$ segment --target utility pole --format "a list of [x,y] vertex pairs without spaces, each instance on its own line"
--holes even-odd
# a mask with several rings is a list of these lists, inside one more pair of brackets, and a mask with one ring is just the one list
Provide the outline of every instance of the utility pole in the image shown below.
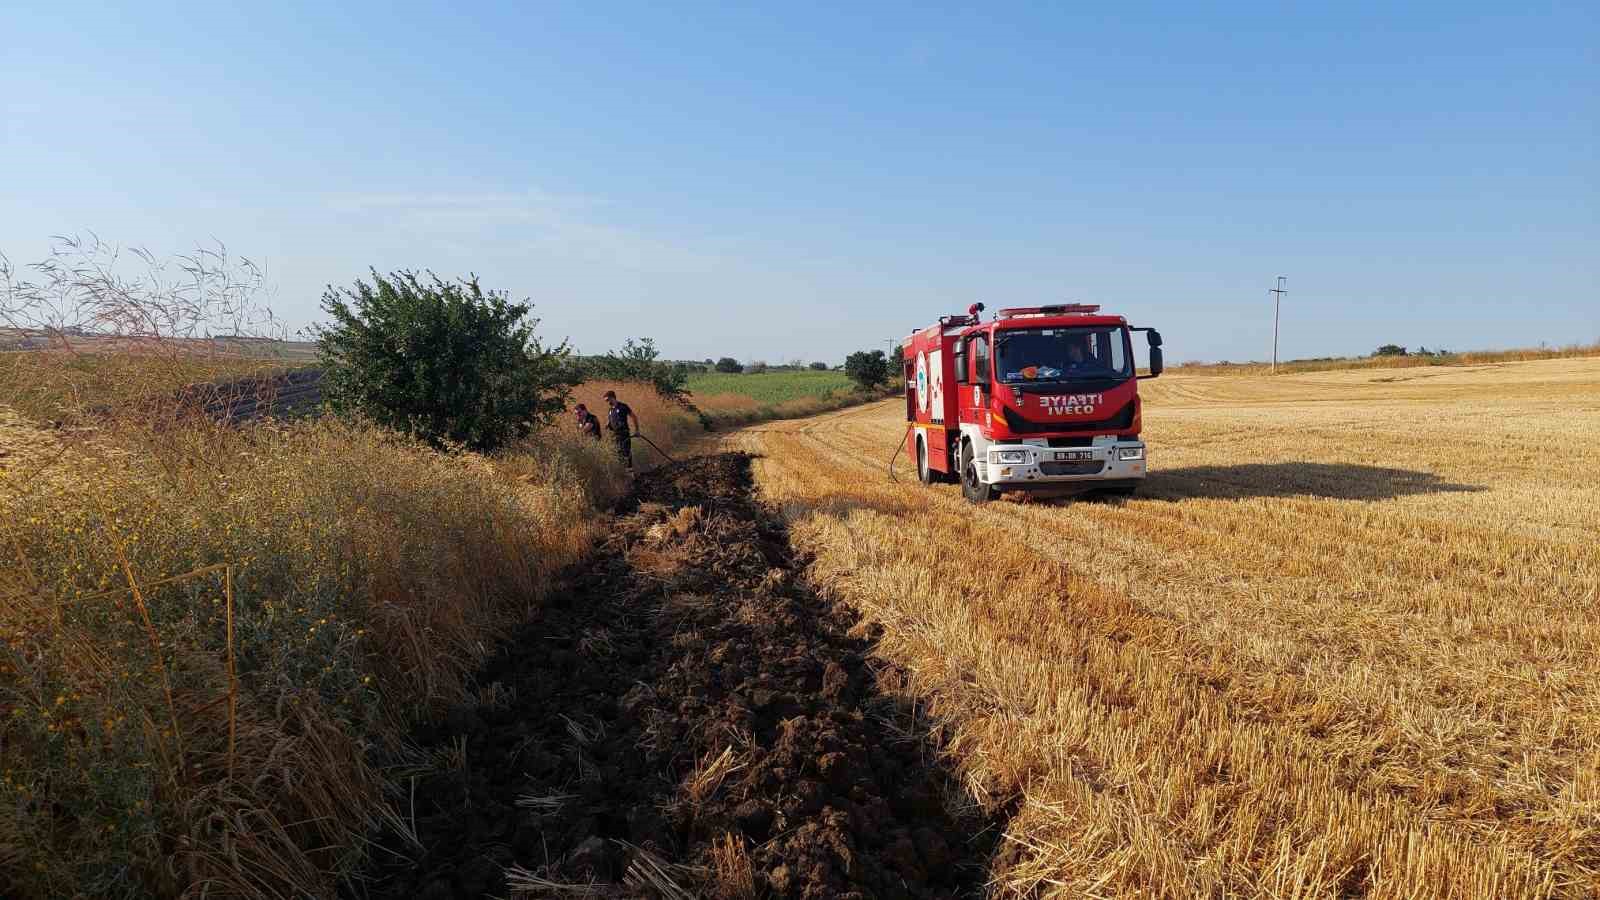
[[1287,291],[1282,287],[1286,280],[1286,276],[1279,275],[1277,279],[1276,286],[1268,291],[1274,298],[1274,337],[1273,342],[1272,373],[1276,373],[1278,361],[1279,315],[1282,295]]

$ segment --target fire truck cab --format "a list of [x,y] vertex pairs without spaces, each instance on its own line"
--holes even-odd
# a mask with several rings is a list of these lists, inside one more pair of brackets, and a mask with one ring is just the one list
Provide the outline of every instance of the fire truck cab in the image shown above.
[[[1141,437],[1141,406],[1136,382],[1162,374],[1161,334],[1151,328],[1130,327],[1123,317],[1100,314],[1098,306],[1079,304],[1004,309],[988,321],[982,321],[983,304],[974,304],[966,316],[942,316],[938,323],[909,335],[903,342],[906,415],[912,434],[906,448],[923,483],[958,479],[968,500],[986,502],[1007,491],[1069,494],[1093,489],[1131,495],[1146,475],[1146,449]],[[1144,331],[1150,351],[1148,375],[1136,371],[1131,332]]]

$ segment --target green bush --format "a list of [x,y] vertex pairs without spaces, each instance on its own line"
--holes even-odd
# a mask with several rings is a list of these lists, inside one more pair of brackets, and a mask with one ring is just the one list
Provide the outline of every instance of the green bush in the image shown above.
[[456,445],[487,452],[521,437],[562,411],[577,374],[566,363],[569,351],[565,343],[546,349],[532,334],[538,319],[525,319],[530,305],[510,302],[505,292],[482,291],[475,277],[450,284],[429,273],[426,282],[409,270],[383,276],[372,270],[372,285],[357,279],[354,289],[329,287],[321,302],[334,324],[318,328],[319,349],[326,372],[323,391],[336,411],[358,414],[378,424],[416,436],[435,446]]
[[742,366],[737,360],[731,357],[722,357],[715,362],[714,367],[715,371],[728,374],[734,374],[742,371]]
[[809,366],[810,369],[816,371],[825,371],[829,368],[826,362],[812,362]]
[[652,385],[660,396],[676,399],[683,397],[691,368],[683,363],[670,363],[659,360],[659,353],[652,338],[645,337],[638,340],[627,339],[620,351],[611,351],[602,356],[584,358],[577,363],[583,380],[640,382]]
[[869,390],[888,382],[889,372],[888,360],[882,350],[852,352],[845,360],[845,374],[863,390]]

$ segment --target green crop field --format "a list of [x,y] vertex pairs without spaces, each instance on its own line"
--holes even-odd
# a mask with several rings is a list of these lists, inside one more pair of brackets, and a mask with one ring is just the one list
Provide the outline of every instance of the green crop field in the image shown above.
[[695,373],[689,376],[688,389],[698,398],[726,394],[740,395],[751,398],[758,405],[772,405],[803,398],[823,397],[837,390],[849,390],[853,385],[842,372],[806,370],[802,371],[771,371],[757,374]]
[[877,398],[879,393],[858,391],[848,377],[841,372],[808,370],[798,371],[786,370],[751,374],[695,373],[690,376],[687,386],[693,401],[707,418],[722,425],[736,425],[771,419],[807,416]]

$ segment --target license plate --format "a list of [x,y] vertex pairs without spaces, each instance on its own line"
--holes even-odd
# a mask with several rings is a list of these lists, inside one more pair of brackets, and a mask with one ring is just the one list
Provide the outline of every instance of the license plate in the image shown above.
[[1092,451],[1056,451],[1053,458],[1057,461],[1087,461],[1092,459]]

